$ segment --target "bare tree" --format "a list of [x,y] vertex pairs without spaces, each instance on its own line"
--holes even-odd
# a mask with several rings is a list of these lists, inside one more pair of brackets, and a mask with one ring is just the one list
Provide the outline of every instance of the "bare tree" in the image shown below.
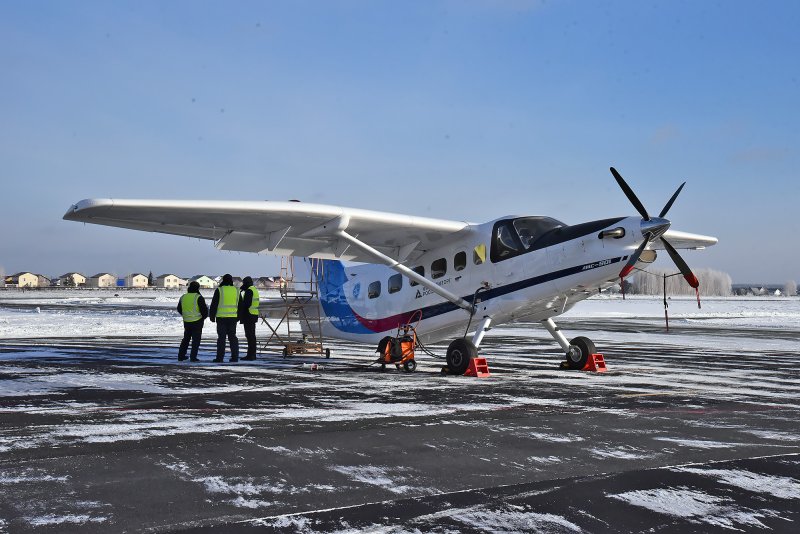
[[[668,275],[666,291],[668,295],[693,295],[694,291],[681,275],[671,276],[675,272],[656,269],[648,269],[648,271],[639,271],[633,279],[633,293],[649,295],[658,295],[664,292],[664,274]],[[709,269],[698,269],[693,271],[700,283],[700,294],[704,296],[730,296],[732,292],[732,279],[728,273]]]
[[785,283],[784,287],[783,294],[787,296],[793,296],[797,295],[797,285],[794,280],[790,280]]

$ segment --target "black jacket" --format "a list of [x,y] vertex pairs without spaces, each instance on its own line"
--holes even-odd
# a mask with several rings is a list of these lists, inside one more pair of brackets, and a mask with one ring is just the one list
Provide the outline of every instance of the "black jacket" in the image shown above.
[[[198,308],[202,316],[201,322],[203,321],[208,317],[209,313],[206,303],[203,296],[198,293]],[[182,314],[182,306],[181,304],[182,298],[178,300],[177,310],[179,314]]]
[[239,321],[243,324],[248,323],[254,323],[258,321],[258,316],[249,313],[249,309],[252,305],[253,293],[251,290],[252,286],[248,286],[240,288],[240,297],[238,307],[238,313],[237,313]]

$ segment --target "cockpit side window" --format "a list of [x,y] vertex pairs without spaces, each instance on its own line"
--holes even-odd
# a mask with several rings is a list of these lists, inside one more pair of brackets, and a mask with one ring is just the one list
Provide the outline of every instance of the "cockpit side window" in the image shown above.
[[491,247],[491,260],[495,262],[515,256],[524,251],[524,249],[511,220],[497,222],[494,229]]

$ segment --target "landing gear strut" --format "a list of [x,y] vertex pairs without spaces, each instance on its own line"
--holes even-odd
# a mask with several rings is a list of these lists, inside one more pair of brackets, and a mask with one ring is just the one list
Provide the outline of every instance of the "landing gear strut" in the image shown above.
[[588,338],[581,336],[568,341],[560,329],[550,317],[542,322],[543,325],[559,344],[565,352],[568,369],[579,370],[584,368],[591,354],[596,353],[596,348],[593,342]]

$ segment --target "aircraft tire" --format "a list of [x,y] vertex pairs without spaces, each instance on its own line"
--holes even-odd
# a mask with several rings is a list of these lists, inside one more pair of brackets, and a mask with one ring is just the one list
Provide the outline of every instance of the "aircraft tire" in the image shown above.
[[415,360],[412,359],[407,361],[403,364],[405,371],[410,372],[414,372],[416,369],[417,365],[415,361]]
[[586,364],[590,355],[591,354],[596,353],[596,348],[593,342],[588,338],[582,336],[574,338],[570,342],[570,344],[580,349],[580,356],[572,356],[568,353],[566,358],[569,369],[577,370],[581,370]]
[[447,366],[451,374],[463,375],[466,371],[472,358],[477,357],[477,349],[472,342],[464,338],[459,338],[450,343],[446,354]]

